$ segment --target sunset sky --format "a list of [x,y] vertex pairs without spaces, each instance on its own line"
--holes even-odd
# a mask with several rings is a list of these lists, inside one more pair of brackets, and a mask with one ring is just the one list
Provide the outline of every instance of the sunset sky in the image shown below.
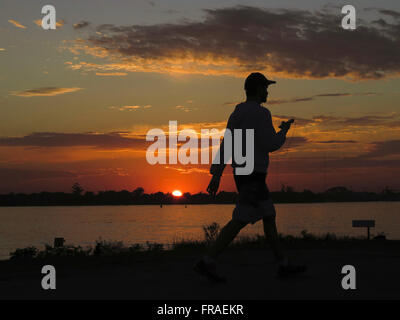
[[[205,192],[209,179],[209,165],[151,165],[146,162],[146,149],[151,143],[145,140],[146,132],[154,127],[167,131],[169,120],[178,120],[178,129],[224,128],[227,120],[235,105],[245,100],[244,79],[250,72],[259,71],[278,82],[269,88],[269,101],[265,106],[271,111],[276,130],[282,120],[295,119],[284,148],[272,153],[267,182],[272,191],[280,189],[281,184],[292,185],[298,192],[307,189],[318,192],[334,186],[345,186],[357,191],[380,191],[386,186],[400,191],[400,4],[398,0],[334,2],[305,0],[299,1],[218,1],[164,0],[138,1],[118,0],[52,1],[57,13],[57,29],[45,31],[40,27],[41,9],[48,1],[1,0],[0,8],[0,193],[17,192],[70,191],[73,182],[79,182],[85,190],[133,190],[141,185],[147,193],[159,191]],[[341,7],[346,4],[355,5],[357,12],[357,31],[341,29]],[[234,191],[231,168],[227,168],[220,189]]]

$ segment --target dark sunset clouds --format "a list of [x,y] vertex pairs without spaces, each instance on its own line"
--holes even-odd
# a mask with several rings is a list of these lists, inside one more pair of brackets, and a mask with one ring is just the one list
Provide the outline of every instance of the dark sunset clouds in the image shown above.
[[263,70],[275,76],[294,78],[343,78],[355,80],[364,79],[380,79],[398,75],[400,71],[400,13],[389,10],[375,10],[380,17],[367,25],[360,18],[356,31],[344,31],[340,25],[343,16],[331,10],[310,11],[289,9],[271,10],[245,6],[238,6],[228,8],[204,9],[206,15],[203,21],[185,21],[178,23],[147,25],[118,26],[113,24],[105,24],[97,27],[97,32],[85,40],[77,41],[73,49],[75,53],[81,50],[96,56],[108,58],[107,65],[82,64],[82,68],[102,70],[153,71],[157,70],[211,74],[222,74],[239,75],[253,69]]

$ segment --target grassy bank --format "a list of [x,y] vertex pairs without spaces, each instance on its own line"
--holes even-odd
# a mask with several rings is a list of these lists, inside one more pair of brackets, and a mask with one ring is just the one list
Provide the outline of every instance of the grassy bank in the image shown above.
[[[30,247],[18,249],[10,253],[10,261],[16,262],[20,262],[67,259],[76,258],[94,259],[107,257],[115,259],[135,259],[165,257],[167,255],[198,253],[205,251],[208,246],[215,240],[219,233],[221,227],[216,223],[203,226],[204,240],[175,239],[171,245],[167,246],[160,243],[153,243],[126,245],[120,241],[111,241],[97,240],[94,246],[84,247],[71,244],[60,247],[54,247],[46,244],[44,249],[39,249],[35,247]],[[365,238],[361,237],[351,237],[345,236],[339,237],[334,234],[329,233],[321,235],[314,235],[304,230],[297,236],[279,234],[282,244],[287,248],[293,249],[322,248],[330,248],[363,247],[368,248],[385,245],[386,246],[399,245],[400,241],[386,240],[384,235],[380,235],[369,241]],[[243,236],[239,237],[229,246],[228,250],[247,249],[251,250],[256,249],[268,248],[268,243],[263,236],[257,235],[255,236]]]

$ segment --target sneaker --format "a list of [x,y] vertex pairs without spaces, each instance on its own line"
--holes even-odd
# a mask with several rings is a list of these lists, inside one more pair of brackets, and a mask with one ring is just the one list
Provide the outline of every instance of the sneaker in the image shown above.
[[284,265],[280,265],[278,268],[278,276],[281,277],[285,277],[302,274],[303,273],[307,270],[306,266],[302,265],[293,265],[289,264],[285,266]]
[[193,270],[199,274],[206,277],[206,278],[212,282],[221,283],[223,283],[227,282],[227,279],[216,272],[216,265],[214,264],[206,264],[203,260],[199,260],[193,267]]

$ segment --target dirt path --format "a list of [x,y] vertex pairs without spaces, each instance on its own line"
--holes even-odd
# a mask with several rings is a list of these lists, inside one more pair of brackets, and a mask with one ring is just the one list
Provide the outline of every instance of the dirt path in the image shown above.
[[[290,256],[296,261],[306,264],[309,269],[306,275],[291,279],[280,279],[276,277],[276,269],[270,253],[263,250],[229,250],[220,258],[220,269],[228,278],[228,283],[223,285],[213,285],[194,273],[191,268],[198,255],[177,255],[165,258],[137,261],[130,263],[100,264],[93,267],[81,266],[79,262],[68,266],[55,264],[57,272],[57,290],[46,291],[41,288],[41,280],[43,276],[40,272],[41,266],[12,269],[0,265],[0,298],[71,299],[218,299],[326,299],[344,298],[348,299],[373,298],[400,299],[400,251],[396,248],[381,250],[376,248],[371,250],[347,249],[313,249],[289,251]],[[341,286],[341,268],[345,265],[353,265],[356,269],[356,290],[343,290]]]

